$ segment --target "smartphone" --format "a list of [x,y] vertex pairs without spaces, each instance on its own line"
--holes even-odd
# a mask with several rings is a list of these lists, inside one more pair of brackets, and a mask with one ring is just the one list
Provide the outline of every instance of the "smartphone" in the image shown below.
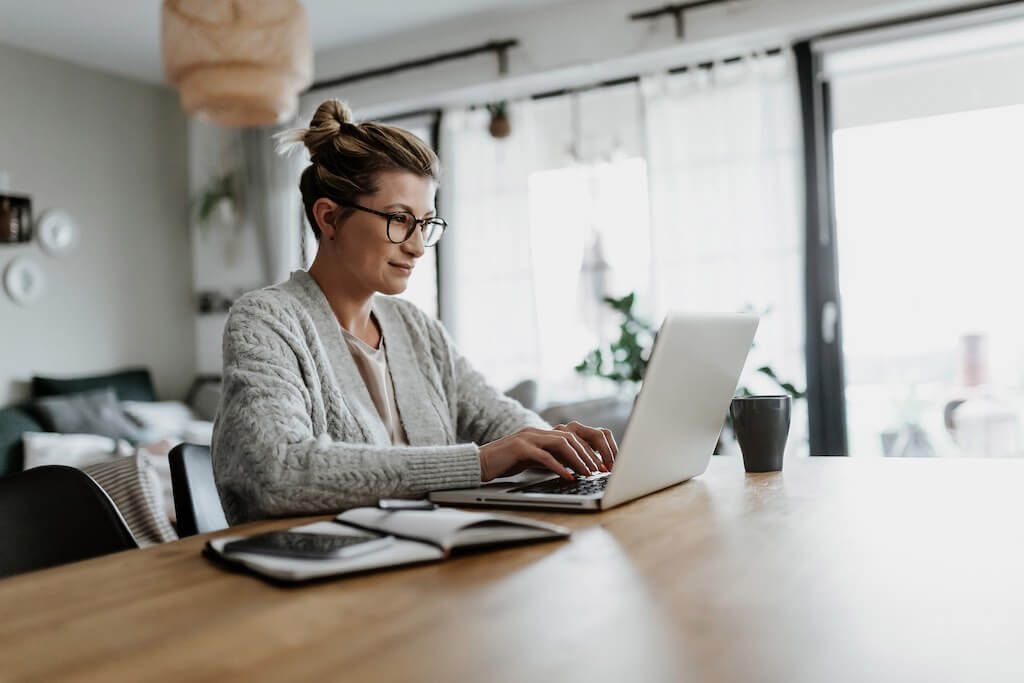
[[252,536],[227,543],[223,549],[224,553],[244,552],[307,559],[341,559],[383,549],[394,542],[394,536],[373,537],[369,536],[324,534],[288,531],[275,531]]

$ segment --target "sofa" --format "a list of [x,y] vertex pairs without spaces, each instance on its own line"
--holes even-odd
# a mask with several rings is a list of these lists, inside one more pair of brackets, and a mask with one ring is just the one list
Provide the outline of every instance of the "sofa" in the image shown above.
[[202,409],[202,414],[183,402],[158,400],[148,368],[135,367],[104,374],[71,378],[33,377],[31,385],[32,399],[0,410],[0,476],[43,464],[73,465],[89,474],[110,496],[141,547],[175,539],[173,497],[166,451],[182,439],[207,444],[219,394],[219,377],[199,377],[193,385],[188,400]]

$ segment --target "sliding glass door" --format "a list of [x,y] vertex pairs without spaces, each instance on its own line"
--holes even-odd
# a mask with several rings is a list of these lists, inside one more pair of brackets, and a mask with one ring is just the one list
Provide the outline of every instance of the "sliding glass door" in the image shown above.
[[818,337],[818,353],[834,353],[842,374],[842,397],[824,396],[824,403],[841,406],[849,455],[857,457],[1012,457],[1024,455],[1024,318],[1019,314],[1020,261],[1024,248],[1024,197],[1019,190],[1024,149],[1024,89],[1017,83],[1024,63],[1024,19],[1002,11],[912,31],[905,26],[889,35],[849,37],[816,45],[820,95],[826,96],[826,200],[832,203],[827,229],[835,246],[825,267],[832,273],[843,320],[841,338],[830,350]]

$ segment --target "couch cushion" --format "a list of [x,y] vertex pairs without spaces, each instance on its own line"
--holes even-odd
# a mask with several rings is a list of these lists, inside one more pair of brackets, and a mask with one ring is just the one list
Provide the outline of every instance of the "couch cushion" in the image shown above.
[[37,376],[32,377],[32,391],[35,398],[58,395],[78,393],[95,389],[114,387],[118,400],[155,401],[156,397],[149,370],[145,368],[131,368],[107,374],[69,378],[53,378]]
[[22,433],[27,432],[37,432],[44,431],[43,427],[28,411],[27,406],[14,406],[0,409],[0,476],[21,471],[23,467],[23,454]]
[[49,432],[28,432],[22,433],[24,454],[23,469],[49,465],[62,465],[82,469],[87,465],[106,461],[133,454],[134,450],[126,441],[119,442],[109,437],[93,434],[65,434]]
[[125,439],[135,444],[146,437],[145,431],[134,422],[123,410],[112,388],[108,387],[80,393],[42,398],[34,402],[34,410],[48,431],[79,434],[96,434],[118,439]]

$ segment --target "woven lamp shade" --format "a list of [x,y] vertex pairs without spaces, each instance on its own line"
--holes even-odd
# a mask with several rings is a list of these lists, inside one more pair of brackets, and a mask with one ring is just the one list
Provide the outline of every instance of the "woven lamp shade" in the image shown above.
[[162,10],[162,36],[164,69],[167,79],[179,89],[184,112],[232,127],[265,126],[290,120],[297,111],[299,93],[310,85],[312,78],[312,51],[306,14],[298,0],[164,0]]

